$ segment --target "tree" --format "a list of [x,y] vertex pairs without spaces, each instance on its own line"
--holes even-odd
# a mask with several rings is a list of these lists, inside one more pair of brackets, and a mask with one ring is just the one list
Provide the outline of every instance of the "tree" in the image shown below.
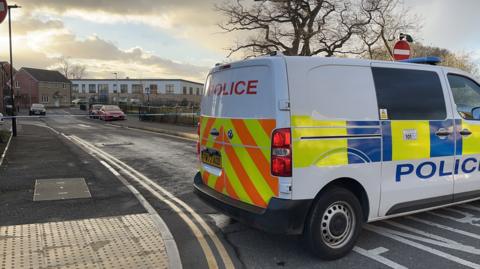
[[383,47],[387,53],[385,59],[393,59],[393,42],[398,39],[401,33],[415,33],[421,30],[420,19],[417,15],[411,13],[410,8],[405,6],[402,0],[380,0],[378,7],[372,14],[372,22],[364,27],[363,31],[359,35],[361,41],[364,47],[364,52],[366,52],[366,56],[372,59],[378,58],[381,55],[374,55],[374,53],[379,51],[378,48]]
[[58,66],[60,66],[56,69],[63,74],[63,75],[69,79],[82,79],[86,72],[86,66],[77,64],[72,64],[68,58],[62,57],[59,60]]
[[247,57],[265,54],[275,51],[281,51],[286,55],[297,55],[308,56],[320,54],[331,57],[335,54],[349,53],[350,46],[349,41],[354,37],[365,31],[365,27],[371,23],[375,12],[379,9],[379,5],[383,0],[262,0],[252,4],[251,1],[237,0],[237,1],[223,4],[216,7],[218,11],[224,14],[228,20],[219,25],[225,32],[239,32],[246,36],[243,41],[239,41],[236,45],[229,49],[229,57],[238,52],[243,51]]

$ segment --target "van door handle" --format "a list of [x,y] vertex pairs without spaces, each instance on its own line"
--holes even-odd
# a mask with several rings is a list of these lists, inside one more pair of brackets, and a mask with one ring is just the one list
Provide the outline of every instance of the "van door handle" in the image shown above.
[[440,137],[444,137],[448,136],[452,134],[453,133],[443,128],[442,128],[438,130],[435,134]]
[[459,135],[465,136],[469,136],[473,133],[471,131],[467,129],[464,129],[459,132],[461,134]]
[[214,129],[212,129],[210,133],[210,135],[215,136],[219,136],[220,134],[218,130]]

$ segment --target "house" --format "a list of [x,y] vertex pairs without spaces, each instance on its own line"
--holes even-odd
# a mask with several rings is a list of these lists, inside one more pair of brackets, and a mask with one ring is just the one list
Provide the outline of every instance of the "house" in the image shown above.
[[[8,102],[9,104],[10,96],[10,89],[9,85],[10,77],[10,66],[8,62],[0,62],[0,113],[6,113],[6,107]],[[13,69],[13,73],[15,74],[17,70]]]
[[113,104],[122,103],[134,103],[136,102],[145,104],[149,103],[158,105],[163,104],[182,104],[199,105],[202,96],[204,88],[203,84],[183,79],[163,79],[159,78],[139,79],[125,78],[127,79],[84,79],[72,80],[72,100],[78,99],[93,103],[109,103]]
[[29,108],[34,103],[41,103],[48,107],[63,107],[70,106],[71,100],[71,81],[67,79],[64,75],[57,71],[56,71],[22,67],[14,76],[14,88],[16,104],[21,108]]

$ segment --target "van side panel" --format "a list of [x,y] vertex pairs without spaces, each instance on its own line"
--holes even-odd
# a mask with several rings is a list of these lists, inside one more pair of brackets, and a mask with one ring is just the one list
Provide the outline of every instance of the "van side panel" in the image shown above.
[[381,182],[381,165],[382,151],[381,128],[378,116],[375,91],[370,66],[354,65],[342,65],[337,58],[335,66],[330,59],[311,61],[300,62],[294,58],[287,61],[291,102],[291,117],[293,148],[293,166],[292,199],[313,199],[324,186],[336,179],[349,178],[356,180],[363,186],[369,199],[370,210],[369,219],[378,216]]

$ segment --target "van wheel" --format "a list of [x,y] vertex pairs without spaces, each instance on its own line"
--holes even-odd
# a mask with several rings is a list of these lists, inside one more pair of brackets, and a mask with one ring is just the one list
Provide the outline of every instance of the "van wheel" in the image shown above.
[[316,256],[325,260],[333,260],[343,257],[351,251],[357,240],[363,225],[363,213],[358,199],[349,190],[337,187],[334,187],[322,193],[314,207],[306,224],[304,236],[309,249]]

